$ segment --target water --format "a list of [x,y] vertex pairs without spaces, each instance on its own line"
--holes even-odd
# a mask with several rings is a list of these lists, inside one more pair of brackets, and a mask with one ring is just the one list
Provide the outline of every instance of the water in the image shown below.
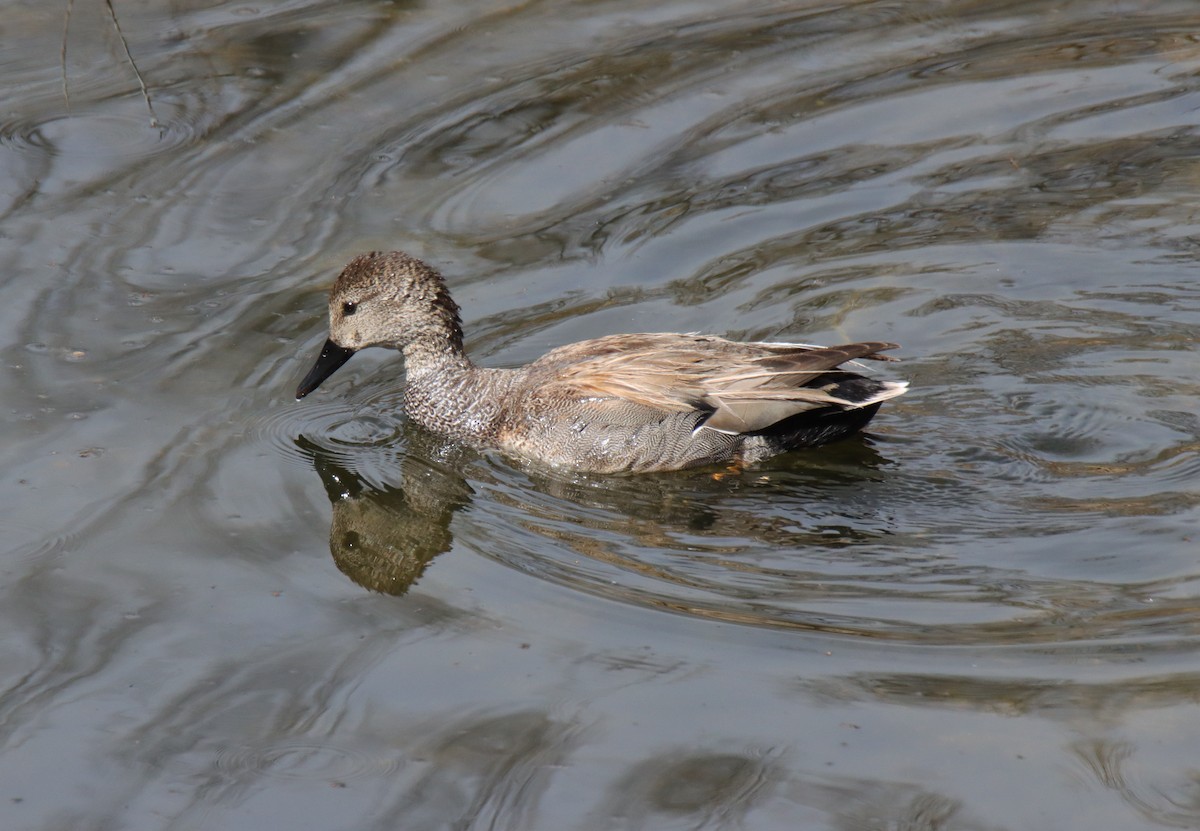
[[[103,4],[75,3],[61,66],[64,7],[5,2],[0,119],[0,318],[4,433],[0,523],[0,823],[7,829],[636,829],[1111,829],[1200,827],[1200,642],[1197,187],[1200,182],[1200,16],[1191,2],[745,2],[204,4],[144,2],[114,4],[155,113],[151,115]],[[358,357],[304,403],[290,397],[324,337],[324,293],[338,268],[358,251],[400,247],[439,265],[464,309],[470,349],[485,364],[516,365],[568,341],[617,331],[702,330],[746,339],[898,341],[911,393],[884,406],[870,436],[743,471],[608,478],[546,473],[448,445],[409,426],[397,409],[401,362],[386,353]]]

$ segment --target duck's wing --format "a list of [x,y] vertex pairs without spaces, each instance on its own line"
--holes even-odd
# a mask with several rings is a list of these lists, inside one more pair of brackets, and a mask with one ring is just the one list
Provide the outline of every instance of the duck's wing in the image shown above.
[[700,411],[707,416],[695,429],[706,428],[733,434],[759,431],[800,412],[825,407],[849,409],[867,406],[903,393],[906,383],[876,381],[838,368],[857,359],[895,360],[879,353],[897,346],[887,342],[867,342],[828,347],[791,344],[740,343],[703,335],[620,335],[574,344],[553,351],[535,364],[543,380],[538,392],[551,398],[587,399],[630,402],[662,412]]
[[898,346],[888,342],[861,342],[763,357],[713,377],[706,386],[706,401],[713,406],[713,413],[699,426],[728,433],[746,433],[764,430],[785,419],[806,411],[822,408],[845,410],[866,407],[905,393],[908,382],[878,381],[844,369],[845,363],[859,367],[857,359],[896,360],[878,353]]

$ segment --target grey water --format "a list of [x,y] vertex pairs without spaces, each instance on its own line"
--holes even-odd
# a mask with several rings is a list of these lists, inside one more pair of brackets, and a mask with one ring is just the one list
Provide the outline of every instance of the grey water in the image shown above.
[[[1193,2],[937,0],[462,3],[114,1],[119,33],[104,3],[36,4],[0,3],[0,418],[0,827],[7,829],[966,829],[1200,828],[1200,12]],[[343,262],[361,251],[398,247],[438,265],[463,308],[469,348],[482,364],[515,366],[563,343],[613,332],[680,331],[821,343],[878,338],[903,345],[887,374],[911,381],[911,393],[886,405],[865,436],[744,470],[603,478],[537,470],[423,435],[399,411],[402,361],[380,350],[357,358],[304,402],[291,396],[325,336],[325,292]]]

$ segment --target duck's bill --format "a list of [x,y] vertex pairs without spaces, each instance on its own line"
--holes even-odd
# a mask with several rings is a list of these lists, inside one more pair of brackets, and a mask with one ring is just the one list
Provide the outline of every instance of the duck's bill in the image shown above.
[[326,341],[315,364],[301,382],[296,392],[296,399],[300,400],[316,389],[330,376],[353,356],[355,350],[339,346],[330,339]]

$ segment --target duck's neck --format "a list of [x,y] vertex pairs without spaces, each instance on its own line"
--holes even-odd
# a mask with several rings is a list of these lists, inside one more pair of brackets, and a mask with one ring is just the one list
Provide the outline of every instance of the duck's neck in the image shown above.
[[512,384],[513,370],[504,369],[478,368],[461,355],[454,358],[444,356],[439,362],[425,361],[407,365],[405,391],[405,409],[409,418],[429,430],[478,447],[493,444],[501,412],[500,405]]
[[403,347],[406,369],[405,406],[410,418],[428,429],[469,443],[484,444],[489,441],[498,413],[497,400],[509,371],[477,368],[465,354],[458,308],[443,289],[434,304],[436,315]]
[[439,276],[435,275],[425,287],[424,298],[429,310],[415,331],[407,333],[408,339],[402,348],[410,376],[415,370],[419,372],[441,368],[449,370],[464,366],[469,368],[471,364],[465,354],[460,311]]

